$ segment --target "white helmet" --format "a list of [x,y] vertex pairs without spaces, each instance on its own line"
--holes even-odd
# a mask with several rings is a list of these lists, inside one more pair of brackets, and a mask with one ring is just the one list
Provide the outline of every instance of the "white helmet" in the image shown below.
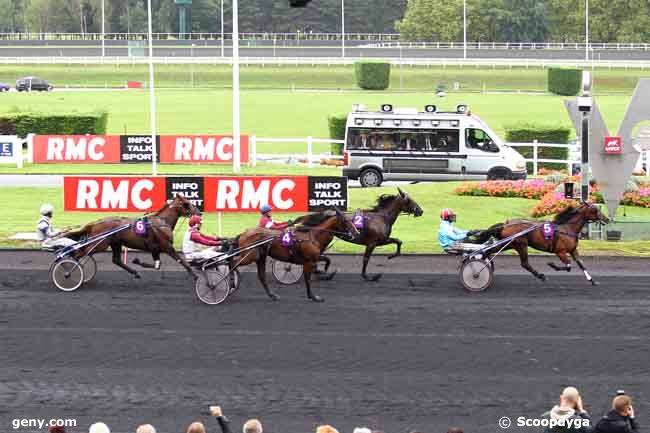
[[47,203],[43,204],[42,204],[40,208],[40,213],[41,215],[45,215],[52,214],[54,210],[54,208],[51,204]]

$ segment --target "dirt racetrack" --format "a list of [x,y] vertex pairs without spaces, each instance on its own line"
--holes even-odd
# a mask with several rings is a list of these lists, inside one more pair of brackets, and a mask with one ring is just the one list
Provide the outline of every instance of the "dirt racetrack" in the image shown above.
[[[615,391],[621,387],[634,396],[641,426],[650,424],[650,271],[643,260],[588,261],[602,284],[592,289],[578,273],[549,273],[549,282],[541,283],[516,268],[508,257],[499,265],[493,287],[485,293],[471,296],[459,288],[453,262],[444,257],[436,267],[416,258],[378,259],[372,263],[385,265],[386,276],[378,283],[363,283],[347,264],[332,282],[315,282],[316,291],[327,299],[323,305],[306,302],[303,287],[276,287],[282,298],[278,303],[267,300],[253,273],[244,273],[242,290],[223,306],[209,307],[197,301],[186,274],[176,271],[148,272],[138,281],[102,262],[96,281],[74,293],[59,292],[49,284],[47,269],[32,254],[2,253],[0,257],[0,432],[11,432],[11,420],[21,418],[76,418],[79,426],[71,432],[86,432],[90,422],[104,421],[116,432],[133,432],[139,423],[152,422],[160,433],[179,433],[194,419],[205,419],[211,432],[218,427],[204,412],[210,404],[220,404],[231,419],[236,432],[247,417],[259,417],[269,433],[310,433],[318,423],[332,423],[343,433],[363,424],[389,433],[440,432],[455,424],[472,433],[500,432],[497,422],[501,416],[534,418],[551,407],[562,387],[574,383],[583,393],[587,407],[597,418],[606,410]],[[539,432],[539,428],[512,428],[512,432]],[[534,257],[533,264],[541,269],[546,260]],[[337,256],[335,263],[358,262]],[[41,430],[19,429],[21,433]]]

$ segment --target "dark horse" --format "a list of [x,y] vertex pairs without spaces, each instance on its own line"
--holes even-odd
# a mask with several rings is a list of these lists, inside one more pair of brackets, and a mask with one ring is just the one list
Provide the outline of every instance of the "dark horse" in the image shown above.
[[398,188],[399,194],[395,195],[384,194],[378,197],[375,206],[369,209],[365,209],[352,213],[347,213],[346,218],[351,222],[355,219],[360,219],[363,227],[359,229],[359,235],[351,237],[346,234],[335,234],[341,239],[352,243],[366,246],[363,260],[362,277],[369,281],[377,281],[382,275],[381,273],[369,277],[366,272],[368,263],[373,252],[376,247],[392,244],[396,244],[397,248],[395,253],[387,258],[392,259],[400,255],[402,242],[400,239],[391,237],[392,227],[400,214],[405,213],[418,217],[423,214],[423,210],[409,195]]
[[[516,250],[520,258],[522,267],[541,280],[546,280],[546,276],[533,268],[528,261],[528,246],[532,247],[540,251],[552,253],[558,256],[563,265],[559,266],[554,263],[547,263],[551,268],[557,271],[571,271],[571,256],[583,272],[586,279],[596,286],[597,284],[585,267],[580,257],[577,249],[580,235],[585,224],[589,222],[597,222],[608,223],[609,219],[603,215],[599,208],[584,201],[579,207],[570,207],[555,216],[554,220],[550,223],[528,220],[511,220],[492,226],[486,230],[479,233],[475,238],[477,242],[484,243],[492,237],[503,239],[535,226],[535,229],[526,234],[514,239],[508,247]],[[551,237],[544,234],[544,224],[550,225]]]
[[[133,262],[143,267],[160,269],[160,254],[165,253],[181,264],[195,278],[194,272],[183,257],[177,253],[173,246],[173,232],[179,218],[199,213],[198,209],[187,199],[179,195],[158,211],[137,219],[122,217],[109,217],[89,223],[79,229],[65,233],[64,236],[77,241],[104,233],[128,224],[131,227],[106,238],[97,244],[93,244],[81,249],[77,253],[77,257],[104,251],[111,247],[113,263],[122,268],[137,278],[140,278],[138,272],[124,263],[121,257],[122,246],[138,250],[151,252],[155,264],[142,263],[136,258]],[[143,220],[147,232],[141,235],[135,232],[135,225],[138,220]]]
[[270,257],[279,261],[303,265],[303,271],[308,299],[317,302],[323,302],[323,299],[312,292],[310,280],[322,253],[330,243],[335,235],[342,234],[354,237],[354,228],[340,211],[336,210],[334,214],[329,212],[310,214],[297,219],[295,224],[302,224],[291,230],[293,234],[292,246],[283,246],[281,238],[289,232],[259,228],[255,228],[245,231],[236,238],[235,245],[239,248],[245,249],[247,245],[252,245],[265,239],[274,238],[271,242],[265,245],[243,252],[232,260],[232,266],[241,266],[256,262],[259,279],[264,288],[267,295],[274,301],[280,298],[270,290],[266,281],[266,258]]

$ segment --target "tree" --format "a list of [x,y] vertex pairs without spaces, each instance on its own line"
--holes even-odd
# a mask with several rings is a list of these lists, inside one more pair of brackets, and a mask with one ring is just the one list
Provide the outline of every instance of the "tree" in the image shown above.
[[463,0],[408,0],[404,18],[396,23],[396,28],[401,35],[401,39],[409,41],[456,41],[462,39],[462,18]]
[[505,5],[505,11],[502,30],[505,41],[516,42],[545,42],[549,31],[548,19],[545,0],[506,0]]

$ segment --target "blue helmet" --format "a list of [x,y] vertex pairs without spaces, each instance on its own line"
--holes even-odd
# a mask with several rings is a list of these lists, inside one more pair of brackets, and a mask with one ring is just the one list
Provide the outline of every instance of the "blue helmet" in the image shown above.
[[273,209],[269,204],[265,204],[261,206],[260,211],[263,214],[265,214],[272,211]]

